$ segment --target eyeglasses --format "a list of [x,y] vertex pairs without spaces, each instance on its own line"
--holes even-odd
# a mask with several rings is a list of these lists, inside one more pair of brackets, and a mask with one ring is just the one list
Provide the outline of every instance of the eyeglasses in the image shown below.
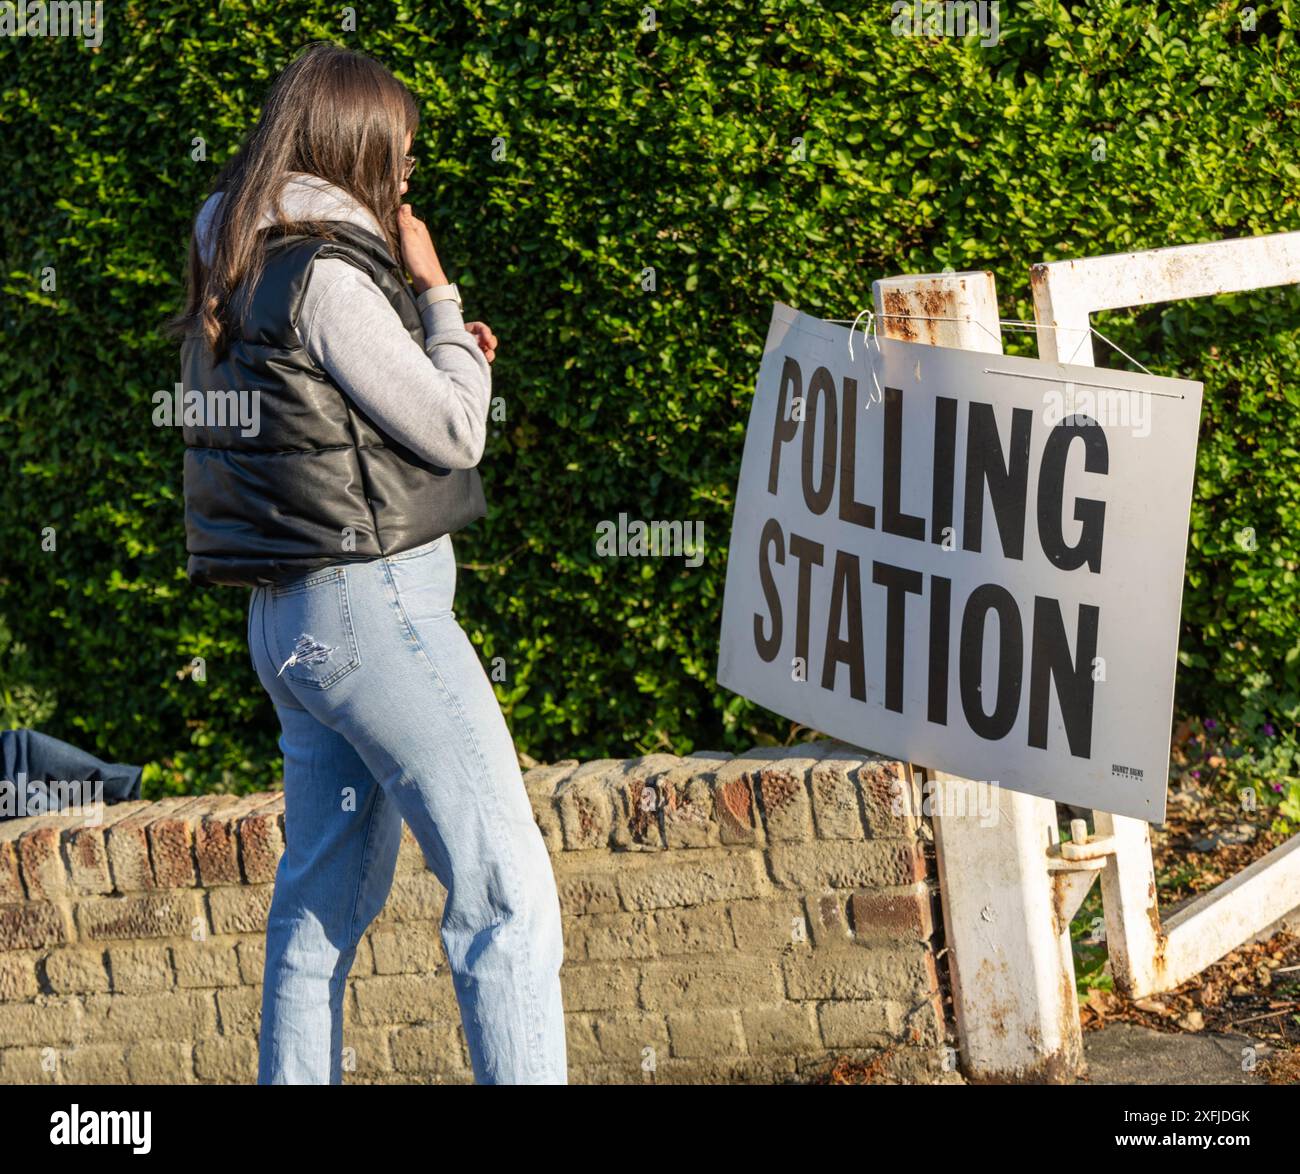
[[403,181],[408,180],[416,165],[417,161],[416,157],[409,155],[404,155],[404,164],[402,177]]

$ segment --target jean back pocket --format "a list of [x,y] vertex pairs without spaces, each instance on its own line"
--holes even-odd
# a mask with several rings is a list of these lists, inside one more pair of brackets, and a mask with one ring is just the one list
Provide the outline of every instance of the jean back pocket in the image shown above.
[[345,568],[338,567],[270,588],[272,642],[277,662],[277,676],[310,688],[326,689],[360,666],[359,650],[353,625]]

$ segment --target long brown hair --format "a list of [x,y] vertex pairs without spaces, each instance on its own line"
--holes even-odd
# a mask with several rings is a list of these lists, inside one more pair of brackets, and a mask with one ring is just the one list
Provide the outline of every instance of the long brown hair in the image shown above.
[[[338,186],[375,215],[394,258],[401,258],[397,224],[406,133],[416,134],[419,111],[409,90],[376,60],[323,41],[310,46],[281,72],[269,91],[258,121],[245,143],[217,176],[212,189],[223,193],[218,216],[213,218],[211,265],[204,265],[194,232],[190,238],[186,308],[170,325],[175,335],[201,332],[215,356],[221,357],[229,343],[232,325],[247,306],[262,271],[265,236],[258,226],[265,208],[278,205],[283,188],[291,172],[308,172]],[[288,230],[329,236],[327,224],[288,224]]]

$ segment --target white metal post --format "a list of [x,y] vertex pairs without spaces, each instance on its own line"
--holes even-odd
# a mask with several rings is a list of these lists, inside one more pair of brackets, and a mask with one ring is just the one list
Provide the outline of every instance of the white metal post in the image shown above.
[[[1064,1082],[1073,1079],[1080,1067],[1082,1048],[1068,923],[1048,867],[1048,851],[1059,840],[1055,802],[939,773],[929,780],[942,904],[962,1065],[968,1079],[978,1082]],[[881,332],[891,338],[992,353],[1002,353],[995,284],[991,272],[894,277],[874,283],[873,298]],[[980,813],[991,807],[996,814],[986,827]]]

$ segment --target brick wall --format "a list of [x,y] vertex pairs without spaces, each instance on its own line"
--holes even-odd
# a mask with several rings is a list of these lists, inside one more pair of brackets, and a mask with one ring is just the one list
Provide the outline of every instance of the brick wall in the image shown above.
[[[758,748],[738,757],[711,753],[538,766],[524,775],[536,817],[551,851],[565,917],[566,960],[563,972],[571,1081],[608,1083],[815,1081],[840,1057],[869,1064],[870,1080],[949,1080],[938,969],[930,838],[908,768],[823,739],[791,748]],[[279,791],[246,796],[206,796],[108,806],[100,827],[57,814],[0,823],[0,1083],[250,1082],[255,1079],[265,920],[282,841],[283,801]],[[472,1082],[464,1040],[438,928],[443,892],[407,829],[388,905],[361,942],[346,999],[346,1082]]]

